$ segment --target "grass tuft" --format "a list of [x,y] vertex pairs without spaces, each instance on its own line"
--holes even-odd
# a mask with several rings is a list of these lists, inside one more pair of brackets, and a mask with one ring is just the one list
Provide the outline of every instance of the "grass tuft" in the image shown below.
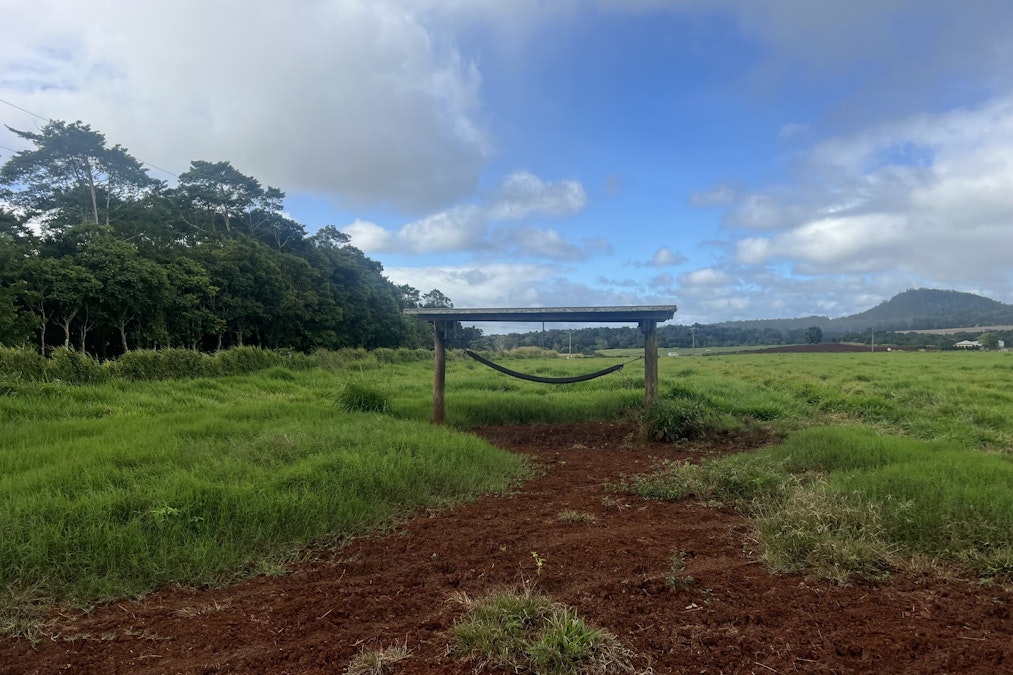
[[454,624],[454,633],[458,651],[478,662],[479,668],[489,666],[520,672],[533,672],[547,675],[582,674],[591,675],[635,672],[632,653],[622,645],[616,637],[606,631],[591,627],[571,609],[536,593],[527,587],[519,591],[511,590],[499,591],[477,600],[462,597],[468,612]]
[[396,672],[398,665],[410,656],[411,652],[406,644],[400,645],[396,644],[389,647],[362,651],[350,662],[344,672],[348,675],[387,675]]
[[387,399],[383,394],[374,389],[358,383],[347,383],[343,388],[338,399],[340,409],[346,412],[363,412],[386,413],[389,407]]

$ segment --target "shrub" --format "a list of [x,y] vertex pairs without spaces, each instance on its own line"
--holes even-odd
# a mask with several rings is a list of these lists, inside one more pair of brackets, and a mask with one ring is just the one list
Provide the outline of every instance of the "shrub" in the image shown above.
[[74,384],[101,382],[105,379],[105,374],[100,364],[89,355],[64,348],[54,350],[51,357],[45,364],[45,369],[48,379]]
[[388,402],[385,395],[364,385],[353,383],[348,383],[343,388],[338,400],[339,407],[346,412],[375,412],[384,413],[388,411]]
[[694,402],[676,401],[662,401],[654,404],[646,413],[646,429],[649,436],[657,440],[673,442],[681,440],[691,440],[703,437],[713,429],[714,423],[713,415],[703,405]]
[[21,381],[36,382],[44,379],[46,371],[46,365],[45,358],[34,351],[29,349],[0,347],[0,378],[9,381]]

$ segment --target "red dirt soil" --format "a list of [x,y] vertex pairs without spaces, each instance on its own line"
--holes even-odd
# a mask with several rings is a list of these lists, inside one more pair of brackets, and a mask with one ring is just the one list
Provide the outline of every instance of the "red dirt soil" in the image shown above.
[[[755,447],[772,439],[728,438],[719,443],[675,446],[639,441],[634,428],[617,423],[480,429],[477,433],[503,448],[531,455],[544,472],[507,495],[491,496],[447,510],[423,513],[393,530],[353,541],[339,550],[320,553],[315,561],[293,565],[286,575],[255,578],[227,588],[208,590],[165,589],[139,601],[104,604],[88,615],[67,611],[58,614],[48,637],[33,644],[24,639],[0,639],[0,673],[342,673],[359,651],[406,643],[412,654],[396,667],[395,673],[446,674],[489,672],[450,652],[452,623],[464,612],[456,594],[474,597],[504,586],[518,588],[524,579],[549,596],[574,608],[590,623],[609,630],[638,655],[637,667],[664,673],[1013,673],[1013,593],[968,582],[902,573],[879,585],[857,583],[846,588],[796,575],[772,575],[749,554],[749,524],[729,508],[715,508],[692,502],[670,503],[619,495],[607,487],[621,476],[647,472],[656,459],[693,459]],[[678,589],[665,582],[674,550],[683,551],[693,583]],[[569,522],[559,517],[565,510],[594,515],[594,523]],[[540,575],[536,574],[533,551],[545,561]]]

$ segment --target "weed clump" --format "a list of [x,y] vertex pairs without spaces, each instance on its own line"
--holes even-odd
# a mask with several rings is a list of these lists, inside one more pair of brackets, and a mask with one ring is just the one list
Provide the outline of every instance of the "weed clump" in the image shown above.
[[663,400],[653,404],[645,414],[644,426],[647,435],[656,440],[671,442],[695,440],[711,435],[722,427],[717,413],[700,402],[682,399],[676,400]]
[[462,600],[468,610],[465,616],[457,621],[453,629],[458,651],[484,665],[503,668],[516,672],[533,672],[548,675],[579,673],[593,674],[634,673],[633,655],[613,634],[590,626],[570,608],[542,596],[525,587],[522,591],[504,590],[474,601],[462,595]]
[[338,398],[338,405],[344,412],[365,412],[386,413],[389,409],[388,401],[384,394],[376,390],[361,384],[353,383],[348,383],[343,388]]
[[349,664],[344,672],[348,675],[386,675],[394,673],[397,665],[409,657],[411,653],[406,644],[402,645],[395,644],[389,647],[371,650],[365,650],[359,653]]

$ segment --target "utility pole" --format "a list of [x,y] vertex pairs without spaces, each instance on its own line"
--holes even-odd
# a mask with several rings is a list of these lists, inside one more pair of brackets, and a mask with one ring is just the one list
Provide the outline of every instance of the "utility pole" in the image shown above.
[[871,351],[874,352],[875,348],[874,327],[870,329],[871,335]]

